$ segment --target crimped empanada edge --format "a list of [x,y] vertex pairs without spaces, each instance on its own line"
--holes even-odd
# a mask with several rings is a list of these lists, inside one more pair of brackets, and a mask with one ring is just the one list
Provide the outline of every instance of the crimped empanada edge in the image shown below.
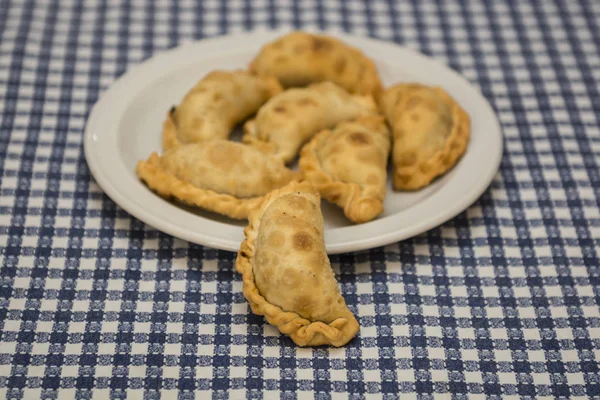
[[334,180],[329,174],[322,169],[320,160],[318,154],[318,150],[322,141],[332,134],[332,130],[323,130],[313,137],[302,149],[300,153],[299,166],[305,180],[310,181],[324,198],[342,208],[347,218],[354,223],[362,223],[367,222],[373,219],[383,212],[383,203],[381,200],[371,196],[362,196],[363,189],[356,183],[343,182],[338,180]]
[[433,155],[429,159],[407,167],[394,167],[394,177],[393,181],[395,190],[417,190],[427,186],[437,177],[444,174],[454,167],[454,166],[466,151],[470,137],[470,117],[462,107],[443,89],[437,87],[433,89],[447,103],[452,107],[453,122],[452,131],[445,143],[444,148]]
[[248,226],[244,230],[246,238],[241,244],[236,260],[236,270],[242,275],[244,296],[248,301],[253,313],[257,315],[264,315],[268,323],[277,327],[281,333],[289,336],[299,346],[316,346],[328,344],[338,347],[345,345],[358,333],[359,326],[357,319],[339,318],[328,324],[320,321],[310,321],[293,312],[287,312],[275,305],[269,303],[260,293],[255,283],[253,269],[251,260],[254,254],[254,245],[260,226],[260,221],[264,213],[273,201],[282,196],[297,191],[315,190],[311,183],[305,182],[293,182],[266,195],[262,205],[251,213]]
[[159,165],[159,157],[157,153],[152,153],[147,160],[138,162],[136,168],[136,172],[141,179],[146,183],[148,187],[164,197],[172,197],[184,203],[218,213],[234,219],[243,219],[247,218],[251,211],[259,207],[265,196],[254,197],[245,199],[241,199],[231,195],[227,194],[218,193],[211,190],[199,188],[181,180],[174,176],[162,170]]

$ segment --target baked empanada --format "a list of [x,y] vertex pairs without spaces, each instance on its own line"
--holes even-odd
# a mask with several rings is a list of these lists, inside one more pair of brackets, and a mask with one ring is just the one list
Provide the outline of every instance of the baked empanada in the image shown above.
[[147,160],[139,162],[136,169],[138,176],[153,190],[164,197],[172,197],[184,203],[199,207],[237,219],[247,218],[250,211],[258,207],[267,193],[286,184],[299,177],[299,173],[289,170],[279,161],[241,143],[223,140],[216,140],[207,142],[182,145],[167,151],[161,156],[153,152]]
[[470,136],[470,118],[454,99],[439,87],[431,87],[418,84],[397,84],[384,91],[379,99],[380,106],[392,128],[393,136],[393,147],[392,156],[394,164],[394,174],[393,181],[395,190],[415,190],[429,185],[433,179],[445,173],[453,167],[466,150]]
[[272,96],[283,91],[276,78],[265,76],[255,76],[246,71],[213,71],[205,76],[185,95],[180,104],[169,112],[163,125],[163,146],[165,150],[175,147],[181,144],[192,143],[216,139],[226,139],[235,125],[241,122],[253,114]]
[[271,75],[277,77],[285,87],[304,86],[312,83],[324,81],[333,81],[353,93],[376,95],[381,89],[381,82],[375,64],[359,50],[346,44],[338,39],[328,36],[296,31],[285,35],[274,41],[265,45],[250,64],[249,70],[261,75]]
[[371,96],[352,95],[339,86],[331,82],[323,82],[311,85],[306,88],[296,88],[287,90],[269,100],[258,112],[255,118],[247,122],[244,126],[244,132],[243,141],[273,155],[286,163],[291,161],[296,157],[300,147],[320,130],[330,128],[343,121],[352,119],[362,116],[376,113],[377,107]]
[[301,151],[299,166],[304,178],[313,183],[323,197],[342,208],[347,218],[356,223],[363,223],[373,219],[383,212],[383,201],[386,193],[387,181],[387,162],[390,150],[390,133],[382,116],[366,116],[353,121],[342,122],[332,130],[325,130],[316,135]]
[[320,197],[309,182],[293,182],[270,193],[260,207],[251,213],[245,232],[246,238],[242,243],[236,262],[237,271],[243,275],[243,292],[253,312],[258,315],[264,315],[269,323],[276,326],[283,334],[289,335],[296,344],[302,346],[316,346],[326,344],[342,347],[358,333],[359,324],[347,306],[342,296],[326,253],[323,236],[323,219],[320,208]]

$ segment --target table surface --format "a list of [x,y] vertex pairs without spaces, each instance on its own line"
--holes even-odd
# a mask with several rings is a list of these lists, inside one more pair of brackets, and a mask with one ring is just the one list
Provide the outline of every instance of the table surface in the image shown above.
[[[396,398],[400,395],[467,398],[600,396],[600,211],[600,2],[594,0],[521,2],[447,1],[204,1],[198,5],[193,1],[0,1],[0,398],[244,398]],[[330,257],[345,297],[362,324],[359,336],[344,348],[300,349],[248,309],[234,265],[235,254],[188,243],[157,231],[131,217],[105,196],[91,177],[82,151],[82,134],[89,111],[102,91],[128,68],[163,50],[193,39],[266,27],[334,28],[396,42],[437,58],[463,74],[489,98],[502,124],[506,148],[501,167],[490,188],[472,207],[442,226],[414,238],[381,248]]]

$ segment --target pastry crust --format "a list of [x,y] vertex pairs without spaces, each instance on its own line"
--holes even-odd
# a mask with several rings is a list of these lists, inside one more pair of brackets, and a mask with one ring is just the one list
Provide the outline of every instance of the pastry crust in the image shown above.
[[356,224],[372,220],[382,213],[387,184],[387,164],[390,148],[390,133],[382,116],[366,116],[356,120],[340,123],[333,131],[325,130],[316,135],[302,150],[299,165],[304,178],[313,183],[323,197],[342,208],[347,218]]
[[283,164],[243,144],[220,140],[205,143],[183,145],[168,151],[161,157],[156,153],[152,153],[148,159],[137,164],[136,171],[139,177],[153,190],[163,197],[174,198],[183,203],[219,213],[235,219],[246,219],[250,212],[259,206],[268,192],[298,178],[299,174],[286,168]]
[[358,322],[345,303],[327,257],[323,239],[323,222],[318,194],[309,182],[293,182],[268,194],[260,208],[251,213],[248,225],[244,231],[246,238],[242,243],[236,261],[236,270],[243,275],[243,293],[254,313],[265,316],[268,322],[290,337],[298,346],[317,346],[326,344],[342,346],[349,342],[359,331]]
[[274,41],[265,45],[249,65],[249,70],[260,75],[271,75],[277,77],[285,87],[303,86],[313,83],[324,81],[331,81],[336,83],[353,93],[376,95],[381,89],[381,82],[374,62],[359,50],[346,44],[340,40],[330,36],[314,34],[299,31],[295,31],[285,35]]
[[268,76],[255,76],[247,71],[237,70],[235,71],[213,71],[202,78],[184,97],[179,105],[170,110],[163,125],[163,146],[165,150],[184,144],[217,139],[226,139],[234,127],[254,113],[271,97],[281,92],[282,88],[276,78]]
[[287,163],[293,160],[297,155],[302,145],[318,132],[323,129],[331,128],[340,122],[362,116],[375,114],[377,110],[376,104],[371,96],[352,95],[339,86],[331,82],[322,82],[303,88],[290,89],[270,99],[258,112],[255,118],[247,122],[244,126],[244,132],[243,141]]
[[166,115],[165,122],[164,120],[163,125],[162,146],[164,150],[168,150],[182,145],[180,141],[177,136],[177,130],[173,115],[176,108],[172,107]]
[[413,84],[396,84],[383,92],[379,99],[380,106],[392,128],[394,141],[392,156],[394,164],[394,190],[416,190],[427,186],[437,177],[449,171],[466,151],[470,137],[470,118],[463,108],[442,88]]

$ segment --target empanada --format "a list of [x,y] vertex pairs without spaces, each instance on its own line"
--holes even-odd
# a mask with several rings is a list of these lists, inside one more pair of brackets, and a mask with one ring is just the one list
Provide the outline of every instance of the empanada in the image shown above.
[[276,326],[283,334],[289,335],[296,344],[302,346],[316,346],[326,344],[341,346],[350,341],[358,332],[359,324],[347,306],[342,296],[326,253],[323,236],[323,218],[321,213],[319,195],[309,182],[293,182],[268,194],[260,208],[251,213],[245,232],[246,238],[242,243],[236,262],[237,271],[243,275],[243,292],[253,312],[258,315],[264,315],[269,323]]
[[258,112],[255,118],[247,122],[244,126],[244,132],[243,141],[272,154],[286,163],[292,161],[296,156],[301,146],[315,134],[321,130],[333,127],[340,122],[362,116],[376,113],[377,107],[371,96],[352,95],[339,86],[331,82],[323,82],[311,85],[306,88],[296,88],[287,90],[269,100]]
[[395,190],[415,190],[427,186],[435,178],[445,173],[453,167],[466,150],[470,136],[470,118],[460,105],[441,88],[425,86],[420,84],[397,84],[384,91],[379,99],[380,106],[392,128],[393,136],[393,147],[392,156],[394,164],[394,174],[393,181]]
[[353,93],[376,95],[381,89],[381,82],[375,64],[359,50],[346,44],[338,39],[328,36],[296,31],[285,35],[274,41],[265,45],[251,63],[249,70],[261,75],[271,75],[277,77],[285,87],[304,86],[312,83],[324,81],[333,81]]
[[136,170],[139,177],[153,190],[165,197],[172,197],[184,203],[199,207],[237,219],[247,218],[250,211],[258,207],[261,203],[265,194],[288,183],[292,180],[299,178],[299,174],[286,168],[280,161],[261,153],[257,150],[240,143],[223,140],[216,140],[207,142],[182,145],[167,151],[161,156],[154,152],[147,160],[139,162]]
[[246,71],[213,71],[205,76],[185,95],[180,104],[169,112],[163,125],[163,146],[165,150],[175,147],[180,144],[193,143],[216,139],[226,139],[236,124],[241,122],[253,114],[272,96],[283,91],[276,78],[265,76],[255,76]]
[[383,212],[383,201],[386,193],[387,181],[387,162],[390,150],[390,133],[382,116],[366,116],[355,120],[341,123],[332,130],[325,130],[316,135],[301,151],[299,166],[305,179],[313,183],[323,197],[341,207],[348,219],[355,223],[363,223],[371,220]]

